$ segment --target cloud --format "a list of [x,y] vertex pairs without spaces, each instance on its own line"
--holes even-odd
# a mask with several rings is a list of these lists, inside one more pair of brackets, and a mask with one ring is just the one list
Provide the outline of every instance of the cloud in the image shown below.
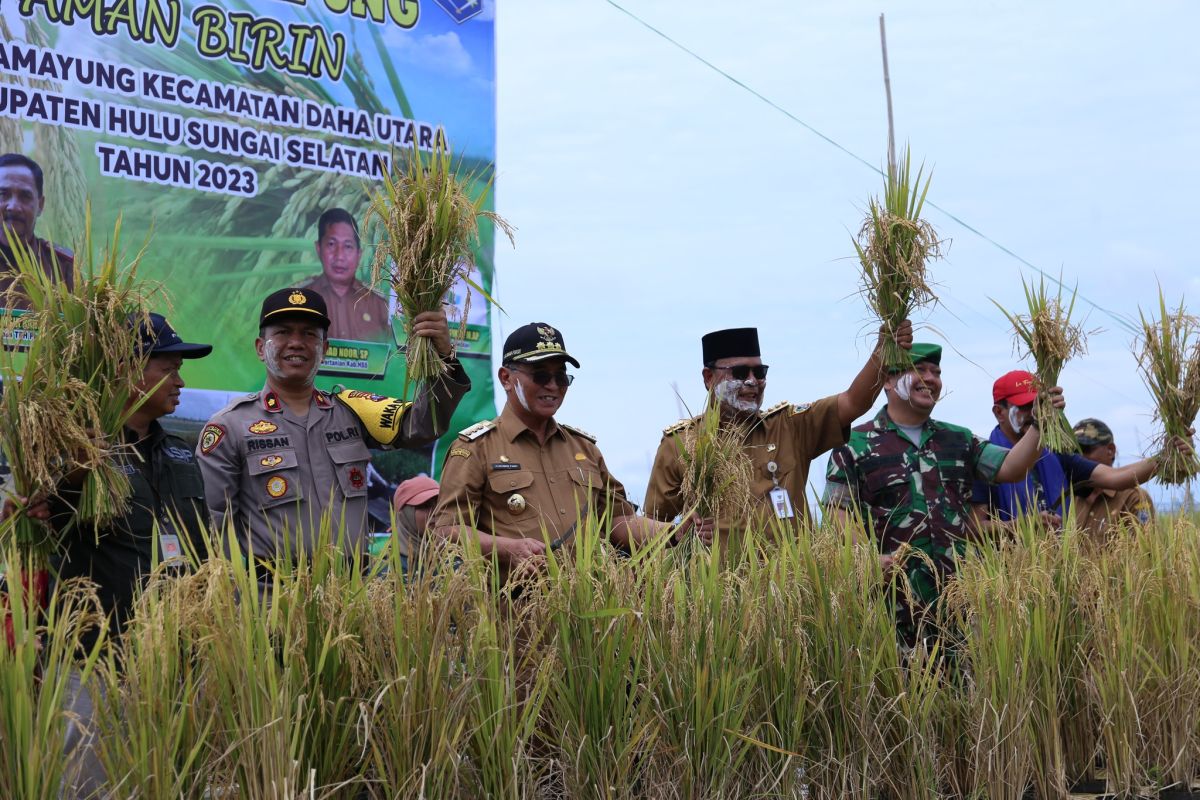
[[456,32],[450,31],[442,34],[416,35],[394,29],[386,38],[392,60],[399,63],[406,63],[425,68],[432,71],[455,75],[463,75],[472,72],[474,66],[472,58]]

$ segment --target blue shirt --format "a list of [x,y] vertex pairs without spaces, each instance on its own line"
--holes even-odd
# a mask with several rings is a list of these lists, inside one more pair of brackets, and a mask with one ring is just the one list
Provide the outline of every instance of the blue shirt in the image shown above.
[[[1047,511],[1064,517],[1068,511],[1072,486],[1087,481],[1098,464],[1078,454],[1055,453],[1043,448],[1040,458],[1023,481],[1004,484],[992,484],[976,481],[972,489],[972,504],[987,504],[991,512],[1002,521],[1009,521],[1024,513]],[[990,441],[1011,448],[1012,444],[997,426],[992,432]]]

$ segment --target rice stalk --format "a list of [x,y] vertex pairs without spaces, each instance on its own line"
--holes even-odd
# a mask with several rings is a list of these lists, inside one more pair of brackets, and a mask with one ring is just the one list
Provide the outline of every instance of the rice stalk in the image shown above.
[[1014,349],[1021,358],[1031,356],[1035,362],[1035,373],[1039,394],[1034,406],[1035,419],[1039,427],[1042,445],[1056,453],[1079,453],[1079,446],[1063,410],[1054,407],[1052,398],[1045,392],[1057,385],[1062,369],[1068,360],[1086,352],[1086,335],[1082,327],[1071,320],[1077,294],[1075,289],[1065,299],[1061,281],[1058,290],[1053,296],[1047,290],[1045,278],[1041,277],[1037,285],[1031,285],[1022,280],[1026,301],[1026,314],[1011,313],[993,299],[993,302],[1014,327]]
[[605,539],[603,520],[590,516],[581,521],[569,556],[548,566],[551,583],[546,599],[553,638],[548,643],[553,666],[543,709],[542,728],[561,766],[564,795],[589,800],[613,800],[637,795],[650,765],[650,757],[662,733],[647,689],[650,622],[639,609],[641,593],[638,573],[616,559]]
[[[473,199],[468,188],[477,179],[473,173],[460,178],[442,138],[430,154],[413,147],[394,159],[391,172],[384,176],[382,188],[371,191],[366,223],[377,219],[383,236],[372,263],[372,284],[387,283],[395,294],[408,337],[407,353],[407,381],[430,382],[442,376],[448,368],[430,339],[413,335],[414,320],[421,312],[440,311],[447,294],[459,279],[491,302],[491,298],[471,277],[475,267],[474,243],[478,240],[480,219],[491,223],[512,239],[512,228],[498,215],[484,208],[491,181]],[[459,327],[459,339],[466,335],[466,314]]]
[[752,729],[751,713],[757,691],[758,666],[740,660],[746,643],[752,641],[761,623],[747,589],[750,548],[741,547],[725,556],[717,539],[712,550],[696,549],[679,570],[668,560],[657,561],[658,575],[645,574],[645,605],[649,626],[647,647],[647,688],[659,721],[657,753],[647,778],[651,785],[670,785],[684,798],[724,798],[748,794],[737,779],[751,755],[751,743],[738,734]]
[[723,530],[733,525],[744,524],[755,504],[750,489],[752,478],[752,464],[744,446],[744,432],[736,425],[723,423],[719,405],[710,397],[705,411],[696,422],[689,426],[677,436],[682,471],[680,491],[684,506],[702,518],[719,520]]
[[81,652],[84,635],[95,627],[105,628],[96,595],[89,585],[75,582],[59,586],[49,596],[44,608],[30,593],[20,589],[20,577],[34,571],[38,563],[20,548],[5,547],[2,552],[8,575],[9,583],[0,611],[8,636],[0,640],[0,797],[30,800],[52,800],[58,798],[69,769],[64,753],[69,717],[66,709],[72,672],[84,683],[89,680],[99,654],[103,632],[91,648]]
[[[120,250],[120,220],[109,245],[94,247],[90,213],[85,220],[84,245],[75,262],[76,276],[73,288],[49,275],[23,242],[14,243],[14,280],[4,303],[11,309],[18,298],[28,302],[29,311],[6,314],[0,322],[0,332],[7,343],[25,346],[6,347],[0,355],[0,372],[5,390],[0,398],[0,436],[13,473],[14,492],[26,498],[44,498],[57,493],[65,481],[80,485],[76,522],[100,528],[124,512],[130,491],[129,480],[114,458],[123,450],[122,426],[137,406],[133,392],[143,373],[146,356],[139,352],[137,326],[149,313],[151,289],[137,278],[137,267],[145,248],[127,260]],[[46,559],[56,548],[61,532],[17,514],[0,527],[22,547]]]
[[1167,444],[1174,436],[1190,440],[1190,431],[1200,410],[1200,318],[1187,313],[1182,301],[1177,309],[1168,309],[1160,287],[1158,317],[1148,316],[1139,309],[1142,331],[1135,348],[1139,371],[1156,404],[1156,419],[1164,428],[1159,440],[1163,448],[1160,457],[1162,461],[1156,474],[1157,480],[1168,485],[1183,485],[1200,473],[1200,457],[1193,452],[1188,456]]
[[194,632],[189,625],[192,607],[203,601],[206,576],[173,577],[160,572],[136,601],[136,612],[117,646],[105,649],[96,673],[103,689],[97,715],[97,749],[114,794],[156,800],[205,797],[215,761],[212,732],[215,716],[212,706],[201,701],[205,671],[195,646]]
[[869,214],[862,224],[854,243],[861,269],[861,292],[869,308],[884,326],[882,360],[890,370],[906,370],[912,367],[912,355],[894,342],[894,332],[918,309],[927,307],[938,302],[929,277],[928,262],[941,258],[943,242],[931,225],[920,216],[930,183],[929,177],[922,184],[923,166],[914,177],[911,173],[911,151],[907,147],[903,161],[889,166],[882,199],[872,197],[869,201]]
[[428,536],[423,542],[419,561],[424,567],[405,584],[394,536],[384,557],[390,566],[388,573],[371,582],[367,599],[376,623],[366,625],[363,634],[364,653],[373,675],[368,687],[368,756],[373,780],[367,790],[376,798],[410,798],[459,797],[463,789],[464,753],[469,732],[464,707],[469,677],[463,668],[464,632],[473,612],[469,576],[454,570],[454,548],[438,549]]

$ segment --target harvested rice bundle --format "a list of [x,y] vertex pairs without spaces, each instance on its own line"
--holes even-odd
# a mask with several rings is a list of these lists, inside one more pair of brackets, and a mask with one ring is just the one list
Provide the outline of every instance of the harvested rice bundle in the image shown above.
[[[136,405],[131,403],[135,386],[142,377],[145,359],[138,351],[137,323],[149,314],[149,289],[135,277],[144,249],[127,261],[121,256],[119,219],[110,244],[98,250],[93,246],[90,215],[86,218],[84,246],[74,262],[77,273],[73,288],[47,275],[34,255],[20,243],[14,244],[14,280],[4,304],[10,308],[18,295],[30,303],[27,313],[5,314],[0,324],[5,346],[0,356],[3,392],[0,396],[0,439],[12,470],[14,494],[30,499],[51,496],[70,475],[82,480],[77,518],[99,528],[124,511],[130,492],[129,480],[114,458],[121,446],[123,425]],[[18,513],[5,523],[15,543],[25,551],[45,559],[58,544],[49,526]]]
[[1073,357],[1086,352],[1086,335],[1082,327],[1071,322],[1076,296],[1075,289],[1064,302],[1062,284],[1055,295],[1048,293],[1044,277],[1035,287],[1022,281],[1027,303],[1027,314],[1014,314],[992,300],[1014,327],[1014,348],[1020,357],[1032,356],[1036,363],[1035,374],[1040,392],[1034,408],[1035,419],[1040,429],[1042,445],[1057,453],[1079,452],[1079,446],[1064,411],[1056,408],[1045,390],[1058,385],[1058,380],[1065,363]]
[[[470,278],[475,266],[473,246],[477,241],[479,219],[489,220],[512,240],[511,226],[495,213],[482,209],[491,184],[489,180],[473,199],[469,187],[481,181],[475,172],[459,178],[444,144],[440,144],[429,154],[414,148],[395,160],[392,172],[384,176],[383,188],[371,192],[367,221],[378,218],[384,234],[372,264],[372,282],[378,284],[385,279],[395,293],[408,333],[407,374],[409,381],[430,382],[447,370],[431,339],[412,335],[414,320],[422,312],[441,310],[447,294],[459,279],[490,301],[487,293]],[[459,335],[464,336],[467,316],[464,310]]]
[[720,404],[711,402],[711,397],[707,409],[696,424],[689,426],[678,438],[682,466],[681,495],[685,507],[695,509],[695,514],[704,519],[722,519],[727,522],[737,522],[747,518],[753,501],[750,489],[752,477],[752,463],[743,445],[743,433],[735,426],[721,425]]
[[1187,454],[1174,447],[1166,446],[1173,437],[1188,439],[1200,408],[1200,319],[1187,313],[1182,301],[1177,309],[1168,309],[1160,288],[1159,296],[1160,306],[1158,318],[1149,317],[1139,309],[1143,331],[1135,344],[1134,352],[1145,383],[1156,403],[1156,418],[1163,426],[1160,442],[1163,446],[1157,478],[1166,485],[1185,485],[1200,472],[1200,460],[1194,452]]
[[883,199],[870,198],[869,215],[864,221],[854,243],[862,271],[862,293],[869,307],[884,325],[883,361],[890,370],[903,370],[912,367],[911,355],[894,342],[895,330],[917,310],[936,303],[928,272],[928,262],[942,257],[942,244],[932,226],[920,217],[930,181],[927,177],[922,185],[922,167],[913,179],[911,172],[911,153],[906,151],[903,163],[889,163]]

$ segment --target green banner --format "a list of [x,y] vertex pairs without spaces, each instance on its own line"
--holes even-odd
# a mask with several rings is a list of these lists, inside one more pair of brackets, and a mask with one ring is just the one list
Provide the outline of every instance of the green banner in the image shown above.
[[[140,275],[162,286],[162,309],[185,340],[213,343],[214,355],[185,365],[185,399],[169,424],[193,432],[235,395],[260,389],[266,376],[254,348],[260,302],[275,289],[301,284],[322,292],[331,308],[330,350],[316,381],[323,389],[341,385],[389,395],[405,394],[404,333],[389,286],[369,285],[378,234],[365,220],[369,193],[404,149],[447,143],[462,174],[476,175],[478,193],[492,177],[495,152],[494,26],[492,4],[472,0],[267,0],[209,3],[181,0],[19,0],[4,4],[0,25],[0,152],[28,155],[43,169],[42,203],[25,233],[72,250],[80,243],[89,204],[93,231],[105,237],[121,218],[123,244],[145,249]],[[494,415],[489,304],[463,284],[445,299],[452,322],[465,324],[459,352],[475,387],[456,412],[451,430]],[[441,464],[435,453],[377,458],[377,466],[392,480]],[[472,280],[490,294],[493,277],[493,229],[483,223]],[[5,221],[21,233],[20,199],[9,202],[0,186]],[[355,224],[334,221],[318,232],[321,215],[341,208]]]

